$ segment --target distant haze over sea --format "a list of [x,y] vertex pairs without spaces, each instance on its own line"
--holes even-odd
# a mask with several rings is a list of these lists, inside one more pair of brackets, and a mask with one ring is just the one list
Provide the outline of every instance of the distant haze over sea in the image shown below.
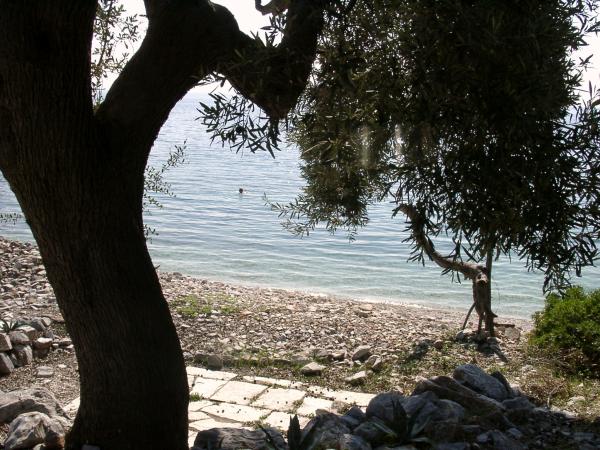
[[[171,184],[175,197],[156,196],[163,205],[162,209],[153,208],[146,216],[146,223],[158,231],[149,244],[154,263],[164,271],[177,271],[190,275],[240,284],[257,285],[330,294],[345,297],[417,304],[432,307],[470,308],[472,300],[470,282],[454,283],[431,261],[424,266],[407,260],[411,246],[401,241],[406,237],[404,220],[401,216],[391,219],[392,207],[389,203],[376,205],[370,209],[370,224],[359,232],[354,242],[349,242],[344,232],[332,236],[324,230],[319,230],[304,238],[295,237],[283,229],[277,214],[264,204],[264,193],[272,201],[286,203],[294,199],[302,187],[298,165],[298,151],[292,147],[276,153],[276,160],[266,153],[234,152],[215,143],[211,147],[207,134],[196,119],[199,94],[191,94],[179,103],[163,128],[153,150],[150,164],[160,166],[174,146],[187,141],[186,163],[167,172],[165,178]],[[510,316],[527,317],[543,307],[542,275],[528,273],[520,261],[503,259],[493,266],[493,309],[498,313]],[[31,241],[31,234],[23,220],[16,225],[0,224],[0,236]],[[18,206],[5,180],[0,177],[0,212],[16,212]],[[576,282],[588,288],[600,288],[600,270],[593,268],[586,271]],[[442,251],[448,250],[450,241],[439,240],[435,242]],[[239,195],[240,186],[245,192]]]

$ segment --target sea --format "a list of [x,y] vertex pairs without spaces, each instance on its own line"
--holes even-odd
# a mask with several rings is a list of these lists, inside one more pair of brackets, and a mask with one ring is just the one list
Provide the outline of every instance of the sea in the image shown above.
[[[175,147],[185,145],[185,162],[165,172],[164,177],[174,196],[155,194],[162,207],[151,207],[144,216],[146,224],[157,231],[147,243],[154,262],[162,271],[174,271],[206,279],[237,284],[288,289],[355,299],[467,310],[472,304],[471,282],[458,283],[432,262],[421,263],[409,261],[411,246],[403,240],[407,237],[403,216],[392,217],[393,203],[385,201],[370,208],[368,225],[360,230],[352,242],[343,230],[333,235],[324,229],[318,229],[304,237],[298,237],[285,230],[278,215],[265,201],[289,203],[301,192],[303,181],[300,176],[298,149],[288,146],[273,156],[265,152],[234,151],[211,140],[199,120],[197,109],[200,101],[207,102],[206,93],[192,92],[177,104],[161,131],[153,149],[149,164],[160,168]],[[528,318],[544,306],[543,275],[527,271],[517,256],[500,258],[493,268],[492,307],[499,314],[510,317]],[[21,220],[14,224],[0,223],[0,236],[29,241],[34,240],[25,222]],[[19,207],[6,181],[0,175],[0,212],[19,212]],[[600,288],[600,270],[591,267],[575,282],[589,289]],[[450,239],[442,237],[433,241],[442,252],[450,248]]]

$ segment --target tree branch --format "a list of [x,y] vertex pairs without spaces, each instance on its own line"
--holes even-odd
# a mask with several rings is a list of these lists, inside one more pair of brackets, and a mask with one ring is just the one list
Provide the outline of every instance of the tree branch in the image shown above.
[[[404,213],[409,219],[409,225],[418,248],[422,249],[426,253],[429,258],[442,268],[459,272],[467,278],[475,281],[479,277],[485,276],[485,267],[477,264],[451,259],[440,254],[436,249],[424,230],[424,218],[417,210],[414,206],[406,204],[399,204],[398,209]],[[487,276],[485,281],[487,282]]]
[[304,88],[315,57],[317,38],[323,23],[323,0],[293,0],[287,13],[287,23],[281,43],[275,47],[269,47],[241,32],[233,16],[226,8],[205,0],[186,1],[180,0],[145,0],[149,21],[148,30],[140,48],[128,63],[107,94],[105,101],[99,106],[96,115],[99,125],[104,128],[109,139],[118,139],[131,150],[140,149],[142,158],[135,158],[138,165],[145,165],[149,149],[172,108],[200,80],[215,70],[223,73],[240,93],[253,101],[272,117],[278,119],[284,117],[293,106]]
[[255,0],[255,9],[260,12],[264,15],[278,15],[282,13],[289,8],[290,4],[290,0],[271,0],[268,4],[262,5],[262,0]]
[[[240,33],[237,50],[232,59],[219,64],[218,69],[241,94],[250,99],[263,109],[273,119],[283,119],[293,107],[306,85],[316,54],[318,36],[323,29],[325,0],[291,0],[287,9],[286,24],[281,43],[275,47],[265,47],[261,42]],[[281,5],[282,2],[270,2]]]

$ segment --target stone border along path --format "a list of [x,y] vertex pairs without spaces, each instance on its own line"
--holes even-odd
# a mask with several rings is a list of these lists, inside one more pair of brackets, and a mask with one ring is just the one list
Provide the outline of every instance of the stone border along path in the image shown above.
[[[231,372],[215,371],[189,366],[186,367],[191,395],[197,394],[200,400],[190,402],[188,408],[189,432],[189,443],[191,447],[198,432],[215,428],[236,428],[255,429],[258,424],[275,427],[285,432],[289,425],[290,418],[297,413],[301,427],[305,426],[317,410],[335,411],[345,406],[356,405],[364,409],[375,395],[350,391],[338,391],[287,380],[261,377],[241,376]],[[69,416],[74,417],[79,405],[79,397],[64,407]]]

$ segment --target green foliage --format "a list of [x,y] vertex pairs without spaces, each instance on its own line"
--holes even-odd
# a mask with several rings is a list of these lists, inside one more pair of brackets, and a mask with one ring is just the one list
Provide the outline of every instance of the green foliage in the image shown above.
[[553,351],[559,352],[570,366],[571,370],[599,376],[600,372],[600,289],[586,294],[581,287],[575,287],[567,290],[563,296],[552,294],[547,296],[544,310],[534,316],[535,327],[530,338],[532,344]]
[[189,397],[189,401],[192,402],[200,401],[202,398],[200,394],[196,393],[191,393]]
[[9,333],[10,331],[14,331],[19,329],[26,325],[24,322],[0,319],[0,330],[5,333]]
[[94,45],[92,50],[91,71],[91,85],[94,104],[99,104],[103,97],[103,88],[104,82],[109,75],[120,73],[129,58],[129,50],[139,38],[139,21],[137,15],[127,16],[123,5],[117,0],[99,0],[97,7],[97,11],[94,23]]
[[[292,121],[291,139],[299,145],[303,161],[302,174],[308,184],[296,201],[288,205],[273,205],[287,221],[286,226],[297,234],[307,233],[322,221],[332,232],[341,227],[352,233],[368,222],[367,206],[392,194],[398,204],[412,204],[423,218],[426,235],[448,234],[454,240],[453,258],[479,261],[491,248],[506,254],[516,252],[529,269],[545,270],[546,288],[566,286],[571,270],[577,274],[598,256],[595,241],[600,231],[600,157],[600,92],[590,86],[586,99],[580,98],[579,83],[588,60],[576,61],[571,52],[583,46],[585,33],[598,32],[597,2],[568,0],[490,2],[409,0],[382,0],[356,3],[350,14],[332,14],[320,45],[316,70]],[[423,250],[412,237],[415,259],[423,259]]]

